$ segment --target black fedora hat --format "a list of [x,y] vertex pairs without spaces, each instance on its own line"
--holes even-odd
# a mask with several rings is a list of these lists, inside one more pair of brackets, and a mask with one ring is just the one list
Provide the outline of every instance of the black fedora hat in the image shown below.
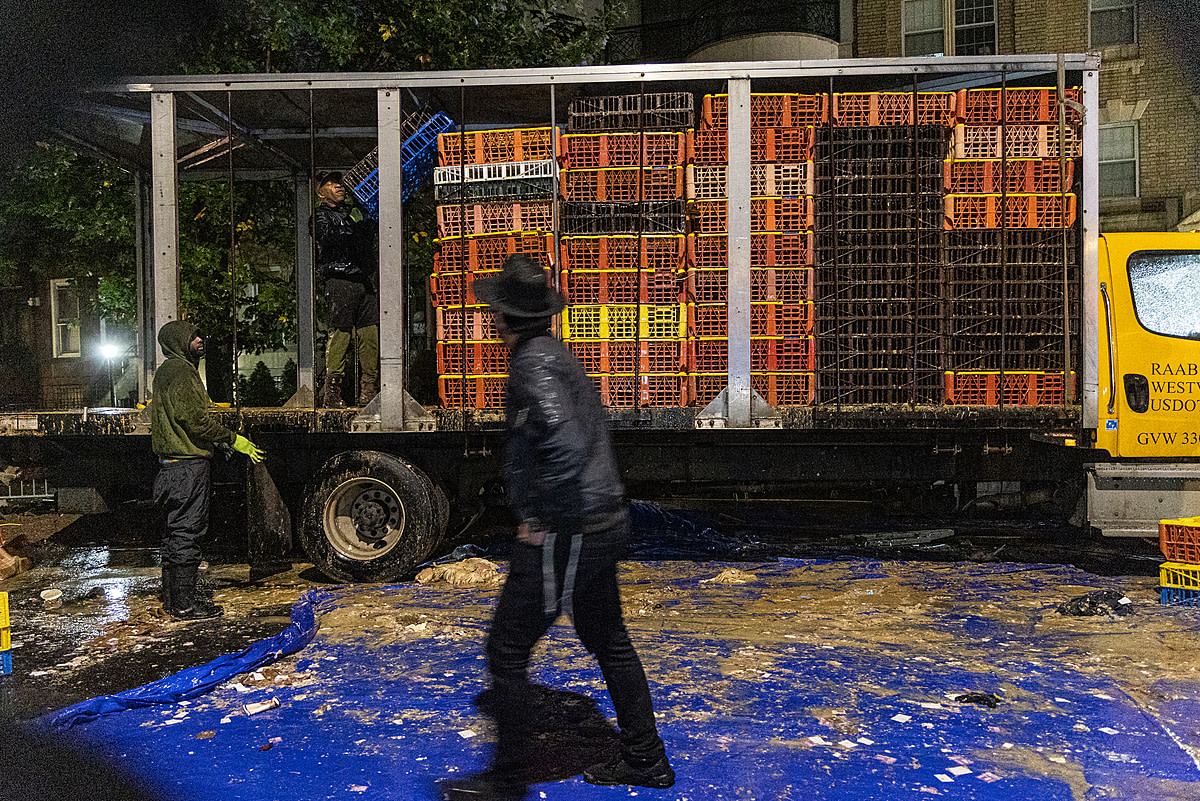
[[565,306],[565,298],[558,290],[548,285],[546,271],[527,255],[518,253],[507,256],[500,274],[477,279],[472,283],[476,297],[507,317],[522,318],[550,317],[560,312]]
[[318,188],[326,183],[333,182],[341,185],[343,181],[343,176],[342,172],[334,170],[328,171],[324,170],[316,173],[315,178],[315,186]]

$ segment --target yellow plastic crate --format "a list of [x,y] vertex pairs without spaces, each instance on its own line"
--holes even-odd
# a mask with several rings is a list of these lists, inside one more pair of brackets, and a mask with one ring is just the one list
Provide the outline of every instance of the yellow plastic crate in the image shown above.
[[0,651],[11,650],[11,635],[10,628],[6,627],[0,629]]
[[593,340],[632,339],[665,340],[686,338],[687,320],[687,308],[685,304],[652,305],[620,304],[605,304],[601,305],[580,305],[568,306],[563,315],[563,326],[562,331],[564,340]]
[[1165,562],[1160,565],[1160,587],[1177,589],[1200,590],[1200,565],[1196,565],[1179,562]]
[[7,592],[0,592],[0,627],[8,627],[10,624],[8,594]]

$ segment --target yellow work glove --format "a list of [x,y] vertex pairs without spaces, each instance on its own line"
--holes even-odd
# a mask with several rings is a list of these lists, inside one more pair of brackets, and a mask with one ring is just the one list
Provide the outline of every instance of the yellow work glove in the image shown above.
[[265,452],[256,447],[253,443],[241,435],[237,435],[233,444],[235,450],[248,456],[253,463],[258,464],[263,460]]
[[353,207],[351,210],[349,215],[352,222],[356,223],[360,223],[364,219],[363,215],[361,211],[358,207]]

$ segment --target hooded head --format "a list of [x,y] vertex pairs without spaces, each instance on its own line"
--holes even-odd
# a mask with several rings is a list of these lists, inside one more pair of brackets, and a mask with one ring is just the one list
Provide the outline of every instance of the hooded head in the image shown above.
[[199,330],[193,322],[185,320],[174,320],[167,323],[160,329],[157,339],[165,358],[182,358],[194,364],[199,360],[189,347],[192,340]]

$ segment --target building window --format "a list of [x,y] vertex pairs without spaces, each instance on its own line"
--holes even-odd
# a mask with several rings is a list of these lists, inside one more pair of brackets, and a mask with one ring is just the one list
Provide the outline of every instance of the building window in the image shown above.
[[[904,30],[904,55],[909,56],[954,54],[959,55],[993,55],[996,51],[996,27],[995,0],[904,0],[903,24]],[[954,24],[947,27],[945,20],[951,16]]]
[[55,279],[50,282],[51,304],[51,315],[54,323],[53,340],[53,356],[57,358],[62,357],[81,357],[80,306],[79,294],[75,283],[69,279]]
[[1106,125],[1102,125],[1099,130],[1099,193],[1101,197],[1136,197],[1138,193],[1138,126],[1136,122]]
[[1136,0],[1090,0],[1090,34],[1091,46],[1095,48],[1133,44],[1136,40]]

